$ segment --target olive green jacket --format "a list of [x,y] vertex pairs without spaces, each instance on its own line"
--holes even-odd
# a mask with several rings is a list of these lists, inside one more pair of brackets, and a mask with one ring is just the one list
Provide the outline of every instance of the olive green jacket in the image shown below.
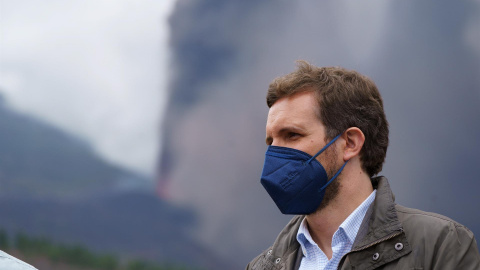
[[[394,203],[394,196],[385,177],[372,178],[373,186],[377,191],[375,200],[367,211],[352,248],[340,261],[338,268],[343,270],[350,269],[364,270],[369,269],[448,269],[476,270],[480,269],[480,254],[473,233],[466,227],[446,217],[436,214],[403,207]],[[274,244],[247,265],[247,270],[295,270],[299,268],[302,255],[300,246],[296,239],[297,231],[304,216],[295,216],[278,236]]]

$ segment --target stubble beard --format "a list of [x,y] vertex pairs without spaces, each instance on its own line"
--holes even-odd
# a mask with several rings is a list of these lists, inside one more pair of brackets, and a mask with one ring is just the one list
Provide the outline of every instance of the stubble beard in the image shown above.
[[[317,213],[324,209],[338,196],[341,185],[341,172],[327,187],[322,201],[317,209],[314,213]],[[338,157],[333,144],[330,149],[326,149],[325,154],[325,162],[324,160],[326,172],[329,180],[335,175],[340,168],[340,166],[337,166],[336,158]]]

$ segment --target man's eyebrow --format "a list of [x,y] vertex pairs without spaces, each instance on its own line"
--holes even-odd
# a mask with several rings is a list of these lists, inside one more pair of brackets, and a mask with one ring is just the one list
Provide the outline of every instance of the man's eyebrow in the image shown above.
[[280,134],[288,132],[304,132],[304,129],[300,127],[292,125],[287,126],[283,127],[279,130],[278,134],[279,133]]

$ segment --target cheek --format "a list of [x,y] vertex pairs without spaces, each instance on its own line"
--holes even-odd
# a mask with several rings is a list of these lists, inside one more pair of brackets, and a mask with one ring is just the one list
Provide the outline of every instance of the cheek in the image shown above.
[[336,149],[332,147],[331,149],[327,149],[325,155],[326,162],[332,171],[338,169],[339,164],[338,159],[339,158],[337,153]]
[[[307,153],[312,156],[316,155],[322,148],[324,145],[313,139],[306,141],[301,144],[298,149],[299,149],[302,151]],[[320,154],[317,158],[317,160],[321,159],[321,157],[325,155],[325,150],[324,152]]]

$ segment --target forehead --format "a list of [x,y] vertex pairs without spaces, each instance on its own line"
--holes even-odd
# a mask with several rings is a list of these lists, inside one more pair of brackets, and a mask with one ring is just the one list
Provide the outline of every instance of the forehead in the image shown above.
[[267,130],[269,127],[273,128],[281,124],[300,125],[309,125],[321,122],[317,116],[318,103],[313,92],[302,92],[286,97],[280,99],[272,105],[269,111],[267,121]]

